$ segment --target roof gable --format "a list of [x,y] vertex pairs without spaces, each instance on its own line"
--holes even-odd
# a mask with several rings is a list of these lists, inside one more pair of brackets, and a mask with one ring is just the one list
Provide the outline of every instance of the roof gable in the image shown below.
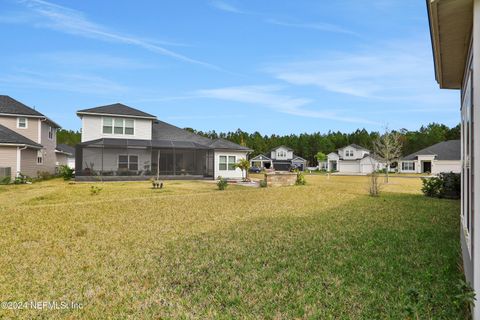
[[338,149],[338,150],[342,150],[351,147],[349,148],[353,148],[357,150],[362,150],[369,151],[369,150],[359,145],[355,144],[350,144],[348,145],[343,147]]
[[23,115],[27,116],[40,117],[45,117],[43,114],[28,106],[6,95],[0,95],[0,114]]
[[263,154],[260,154],[250,159],[251,160],[267,160],[271,161],[272,159]]
[[272,149],[271,151],[275,151],[281,148],[283,148],[289,151],[293,151],[293,149],[284,145],[279,145],[281,146],[278,146]]
[[85,109],[77,111],[77,115],[88,114],[108,115],[115,116],[126,116],[135,118],[139,118],[156,119],[156,116],[149,114],[137,109],[128,106],[120,103],[117,103],[109,105],[101,106],[93,108]]

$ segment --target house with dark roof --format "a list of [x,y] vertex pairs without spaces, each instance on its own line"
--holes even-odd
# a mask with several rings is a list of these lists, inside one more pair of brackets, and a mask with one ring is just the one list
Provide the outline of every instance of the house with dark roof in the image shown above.
[[234,179],[242,179],[242,171],[236,165],[240,159],[246,158],[251,149],[223,139],[209,139],[159,120],[153,115],[120,103],[81,110],[76,113],[82,121],[82,133],[81,142],[75,149],[76,166],[76,180],[96,180],[100,178],[104,180],[142,180],[157,176],[164,178],[179,179],[206,178],[213,179],[219,177]]
[[461,140],[450,140],[448,141],[444,141],[418,151],[404,157],[399,162],[399,172],[408,173],[429,173],[436,174],[444,172],[450,172],[461,173]]
[[268,156],[263,154],[258,155],[250,159],[251,166],[263,169],[273,169],[277,171],[288,171],[292,168],[296,168],[303,171],[307,165],[307,161],[301,157],[294,154],[292,148],[282,145],[273,149],[269,152]]
[[344,147],[338,149],[338,150],[327,155],[327,171],[334,171],[349,174],[367,174],[377,170],[385,169],[385,162],[380,158],[371,154],[370,150],[356,144],[351,144]]
[[32,177],[36,177],[39,172],[44,172],[55,173],[57,160],[55,151],[56,145],[56,130],[61,127],[50,119],[38,111],[6,95],[0,95],[0,168],[5,168],[1,172],[9,172],[12,179],[21,174]]
[[55,150],[57,160],[56,165],[59,166],[65,165],[72,169],[75,169],[75,147],[70,146],[65,144],[58,144]]

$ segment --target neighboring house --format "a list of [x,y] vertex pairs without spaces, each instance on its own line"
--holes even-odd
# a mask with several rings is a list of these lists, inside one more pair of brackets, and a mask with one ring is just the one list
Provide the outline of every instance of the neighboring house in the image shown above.
[[57,162],[56,164],[57,166],[66,165],[71,169],[75,169],[75,148],[71,146],[64,144],[58,144],[55,151],[56,153]]
[[56,131],[60,126],[41,113],[6,95],[0,95],[0,167],[6,168],[10,168],[11,177],[14,178],[20,174],[35,178],[39,172],[46,172],[54,174],[56,167],[56,155],[55,151],[56,143]]
[[219,177],[238,179],[242,179],[242,171],[234,165],[242,158],[246,158],[251,149],[222,139],[212,140],[174,126],[159,120],[155,116],[119,103],[115,104],[77,111],[82,121],[82,142],[76,146],[76,180],[91,180],[93,176],[107,180],[143,180],[158,175],[164,178],[209,178],[213,179]]
[[307,165],[307,161],[301,157],[294,154],[292,149],[286,146],[282,145],[275,148],[270,151],[270,158],[272,161],[273,169],[280,171],[288,171],[291,167],[295,167],[303,171]]
[[255,167],[263,169],[269,169],[273,168],[272,159],[262,154],[260,154],[250,159],[250,163],[251,167]]
[[355,144],[351,144],[337,150],[337,152],[333,152],[327,155],[327,171],[337,171],[341,173],[367,174],[377,170],[385,169],[385,165],[379,157],[372,155],[368,149]]
[[437,0],[427,2],[432,47],[434,57],[435,77],[441,88],[450,89],[461,89],[461,158],[462,192],[460,222],[463,268],[467,281],[474,290],[477,297],[472,312],[474,319],[480,319],[480,303],[478,298],[480,294],[480,236],[478,232],[480,228],[480,200],[475,191],[480,189],[480,125],[480,76],[480,13],[480,0]]
[[441,142],[411,154],[401,159],[398,163],[398,171],[404,173],[429,173],[436,174],[444,172],[450,172],[461,173],[461,140],[450,140],[448,141]]

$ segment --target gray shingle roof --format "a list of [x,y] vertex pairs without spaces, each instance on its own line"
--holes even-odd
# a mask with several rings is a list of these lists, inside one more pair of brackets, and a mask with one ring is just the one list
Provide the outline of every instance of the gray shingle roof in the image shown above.
[[167,123],[159,120],[153,122],[152,129],[152,140],[162,140],[185,141],[189,141],[194,142],[199,144],[203,144],[208,146],[212,141],[211,139],[201,136]]
[[0,113],[7,114],[20,115],[24,115],[40,117],[45,117],[44,115],[32,108],[27,106],[24,104],[6,95],[0,95]]
[[223,149],[236,150],[249,151],[253,151],[253,150],[249,148],[232,142],[221,138],[213,140],[210,144],[210,148],[211,147],[215,149]]
[[409,155],[405,156],[402,160],[413,160],[417,159],[417,156],[426,155],[435,155],[435,160],[461,160],[461,140],[447,140],[449,141],[444,141],[418,151]]
[[101,106],[93,108],[85,109],[77,111],[77,114],[86,114],[90,113],[110,115],[115,115],[135,117],[146,118],[156,119],[156,116],[149,114],[139,110],[120,103],[116,103],[109,105]]
[[64,144],[58,144],[56,148],[58,150],[62,152],[72,154],[70,155],[75,156],[75,148],[71,146]]
[[14,131],[4,126],[0,125],[0,144],[8,144],[27,145],[29,146],[41,148],[43,146],[39,144]]

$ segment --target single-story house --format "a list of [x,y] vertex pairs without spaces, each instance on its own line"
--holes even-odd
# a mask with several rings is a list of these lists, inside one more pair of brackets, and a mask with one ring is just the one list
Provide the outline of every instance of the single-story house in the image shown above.
[[196,134],[159,120],[155,116],[120,103],[81,110],[77,112],[82,122],[82,132],[81,143],[76,146],[76,180],[142,180],[157,176],[167,179],[214,179],[220,177],[235,179],[242,179],[242,171],[235,166],[241,158],[246,159],[251,149],[223,139],[210,139]]
[[398,170],[403,173],[429,173],[436,174],[444,172],[450,172],[461,173],[461,140],[450,140],[448,141],[444,141],[418,151],[404,157],[399,161]]
[[339,149],[335,152],[329,153],[327,156],[327,171],[334,171],[349,174],[368,174],[377,170],[381,170],[386,168],[385,164],[381,158],[371,154],[369,150],[356,144],[351,144]]

